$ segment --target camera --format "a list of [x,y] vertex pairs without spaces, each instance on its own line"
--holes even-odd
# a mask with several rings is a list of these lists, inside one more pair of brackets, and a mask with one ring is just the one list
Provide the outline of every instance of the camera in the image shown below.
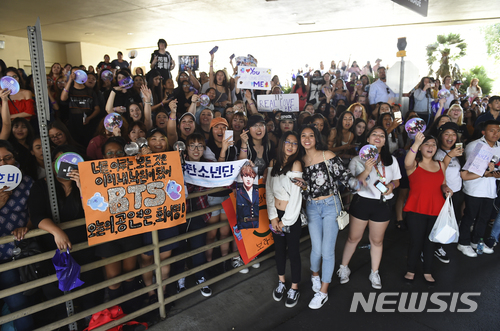
[[322,85],[325,83],[323,77],[312,77],[312,82],[313,84]]

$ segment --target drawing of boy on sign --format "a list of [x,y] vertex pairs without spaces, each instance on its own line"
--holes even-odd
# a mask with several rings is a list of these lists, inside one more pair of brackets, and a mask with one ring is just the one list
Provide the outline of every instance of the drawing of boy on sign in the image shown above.
[[259,200],[257,170],[253,168],[250,164],[246,164],[241,168],[240,175],[242,182],[238,182],[236,192],[236,202],[237,208],[236,212],[237,218],[237,225],[240,230],[244,229],[259,228]]

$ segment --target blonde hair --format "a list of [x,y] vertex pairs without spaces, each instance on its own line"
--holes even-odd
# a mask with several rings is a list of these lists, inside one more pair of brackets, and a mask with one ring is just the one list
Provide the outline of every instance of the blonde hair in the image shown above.
[[457,125],[460,126],[463,124],[463,108],[458,104],[453,104],[448,110],[446,114],[451,117],[450,114],[453,109],[456,108],[460,109],[461,112],[459,118],[457,120]]
[[351,104],[347,110],[348,111],[352,113],[354,117],[354,107],[358,107],[357,106],[361,107],[362,113],[361,119],[362,118],[367,124],[368,120],[368,116],[364,106],[360,103],[359,102]]

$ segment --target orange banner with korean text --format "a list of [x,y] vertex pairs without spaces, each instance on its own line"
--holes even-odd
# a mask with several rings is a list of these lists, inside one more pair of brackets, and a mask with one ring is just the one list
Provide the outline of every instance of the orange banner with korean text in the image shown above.
[[269,247],[274,244],[272,233],[269,227],[269,219],[267,211],[267,207],[265,193],[265,183],[263,179],[259,179],[259,224],[258,228],[238,229],[237,220],[235,208],[236,204],[236,198],[233,192],[230,194],[230,198],[224,201],[222,204],[225,211],[242,260],[246,264],[256,257]]
[[179,152],[167,152],[142,156],[137,160],[135,156],[113,159],[105,159],[78,163],[81,181],[82,197],[85,214],[88,243],[92,245],[152,231],[172,227],[186,222],[186,208],[184,182]]

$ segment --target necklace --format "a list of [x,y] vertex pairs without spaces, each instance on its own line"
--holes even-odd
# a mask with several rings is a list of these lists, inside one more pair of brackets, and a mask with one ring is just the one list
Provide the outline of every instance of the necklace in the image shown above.
[[312,162],[315,157],[317,154],[316,152],[316,155],[315,155],[311,157],[310,157],[308,161],[309,165],[312,165]]

